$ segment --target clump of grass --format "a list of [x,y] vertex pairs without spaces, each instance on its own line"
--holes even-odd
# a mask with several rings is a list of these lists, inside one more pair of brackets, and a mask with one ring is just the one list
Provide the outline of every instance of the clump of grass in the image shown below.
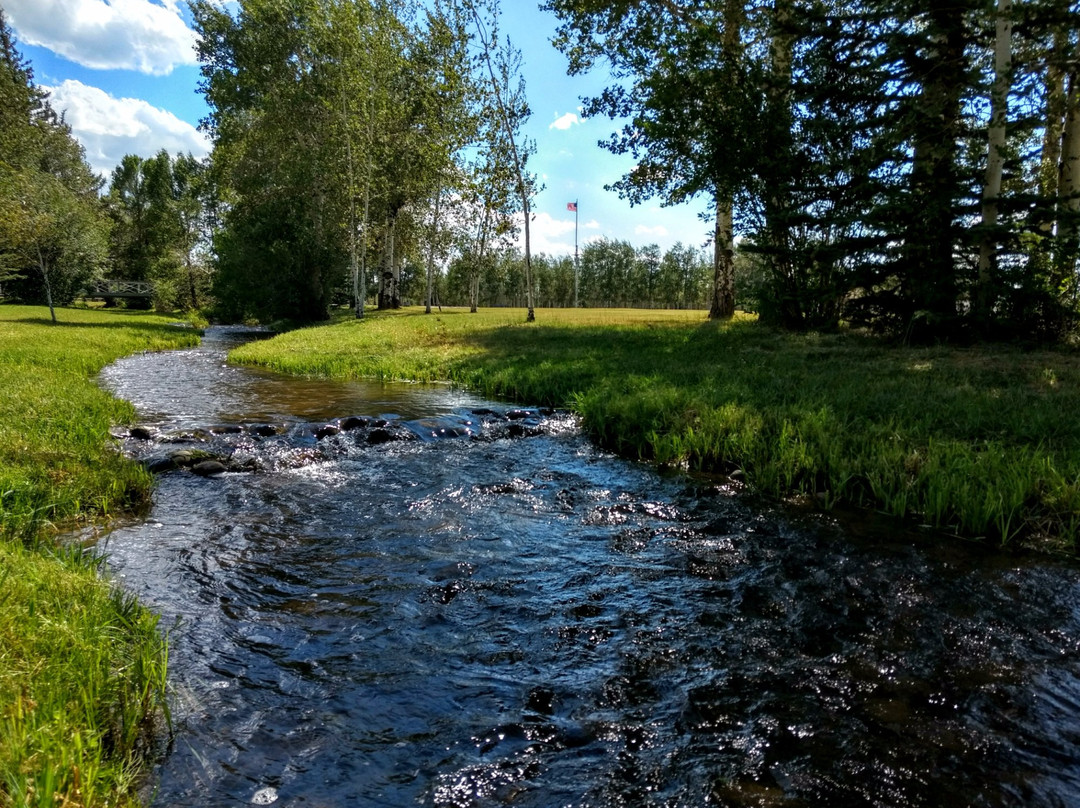
[[154,615],[101,578],[95,557],[79,549],[45,551],[28,548],[21,543],[0,543],[0,688],[0,806],[78,806],[135,805],[134,792],[140,770],[139,759],[152,747],[155,717],[166,715],[164,699],[167,652]]
[[875,509],[963,535],[1007,543],[1020,538],[1047,538],[1074,547],[1080,518],[1080,421],[1063,416],[1080,408],[1080,357],[1068,352],[1024,352],[1007,348],[897,348],[858,334],[794,335],[773,332],[745,315],[723,325],[705,321],[703,313],[608,310],[541,310],[536,324],[525,324],[523,311],[498,310],[472,315],[457,309],[426,316],[416,309],[288,333],[235,351],[232,358],[299,374],[390,379],[449,380],[488,395],[539,404],[574,407],[598,442],[624,455],[706,471],[740,472],[753,488],[776,497],[811,496],[826,507],[849,505]]
[[162,716],[167,653],[155,616],[105,581],[95,555],[77,548],[60,549],[49,539],[57,530],[135,506],[148,498],[151,480],[142,469],[109,447],[109,427],[133,419],[133,408],[101,391],[92,378],[104,365],[125,354],[196,344],[198,334],[170,326],[168,318],[140,312],[61,310],[59,325],[49,323],[47,309],[0,305],[0,499],[0,806],[78,806],[135,805],[133,790],[156,718]]

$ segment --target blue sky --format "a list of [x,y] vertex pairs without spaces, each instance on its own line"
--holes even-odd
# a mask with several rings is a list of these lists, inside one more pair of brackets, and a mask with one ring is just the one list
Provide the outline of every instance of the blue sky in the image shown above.
[[[209,142],[195,129],[208,110],[197,88],[199,77],[186,5],[178,0],[0,0],[17,37],[20,52],[31,62],[37,83],[51,90],[54,108],[61,110],[86,148],[88,161],[105,176],[128,152],[148,157],[160,150],[208,154]],[[522,52],[527,91],[533,114],[526,129],[538,148],[531,165],[545,187],[534,202],[533,250],[554,255],[573,254],[575,216],[566,209],[567,202],[579,201],[579,243],[603,237],[626,240],[637,246],[655,243],[665,249],[677,242],[702,246],[710,228],[697,217],[698,207],[661,208],[655,202],[632,207],[604,188],[632,167],[632,159],[611,155],[596,144],[618,127],[607,119],[581,120],[580,98],[600,92],[607,74],[567,77],[565,57],[550,44],[558,21],[532,0],[503,0],[502,30]]]

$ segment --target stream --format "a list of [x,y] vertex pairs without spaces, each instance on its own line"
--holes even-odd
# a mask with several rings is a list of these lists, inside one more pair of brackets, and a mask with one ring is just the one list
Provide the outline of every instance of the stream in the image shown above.
[[[118,527],[101,540],[113,576],[161,616],[169,637],[173,742],[154,774],[152,806],[525,806],[529,808],[759,806],[1080,806],[1080,566],[1072,561],[1004,554],[959,541],[849,525],[756,499],[719,482],[623,461],[592,446],[570,415],[486,401],[448,387],[298,379],[225,364],[226,351],[255,334],[216,326],[196,349],[127,357],[102,372],[101,385],[135,404],[150,438],[125,438],[125,449],[161,471],[147,518]],[[191,449],[223,464],[194,474]]]

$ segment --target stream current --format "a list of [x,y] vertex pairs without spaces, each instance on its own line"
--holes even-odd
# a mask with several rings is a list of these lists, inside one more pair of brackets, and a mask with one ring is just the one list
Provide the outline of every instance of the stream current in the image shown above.
[[[841,528],[823,517],[801,516],[704,480],[623,461],[592,447],[569,416],[490,403],[444,387],[310,381],[225,365],[225,352],[252,334],[213,327],[199,348],[124,358],[102,372],[101,384],[136,405],[154,440],[125,439],[125,448],[148,462],[180,449],[201,449],[224,461],[227,472],[207,478],[180,467],[161,473],[148,518],[113,530],[102,542],[114,576],[160,615],[169,635],[174,741],[155,773],[153,806],[574,806],[1080,806],[1080,574],[1075,563],[1001,555],[959,542]],[[339,433],[318,428],[361,415]]]

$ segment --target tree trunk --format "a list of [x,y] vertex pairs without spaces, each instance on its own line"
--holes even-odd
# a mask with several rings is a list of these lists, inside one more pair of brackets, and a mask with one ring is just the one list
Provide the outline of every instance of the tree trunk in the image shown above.
[[478,307],[480,272],[483,262],[487,244],[491,213],[491,209],[485,203],[484,213],[478,226],[479,230],[477,237],[477,247],[471,267],[469,278],[470,313],[477,313]]
[[733,205],[730,195],[725,195],[718,192],[716,200],[716,215],[714,241],[714,256],[713,261],[714,273],[712,297],[708,319],[727,319],[733,317],[735,308],[734,291],[734,251],[733,228]]
[[344,93],[342,93],[342,114],[344,126],[344,136],[346,149],[349,203],[349,236],[350,270],[352,285],[352,291],[355,317],[359,319],[363,317],[363,302],[361,298],[361,283],[358,257],[356,204],[354,182],[354,166],[349,127],[349,117]]
[[1061,167],[1059,180],[1058,247],[1056,254],[1056,273],[1076,297],[1076,263],[1080,247],[1080,170],[1080,72],[1075,65],[1070,69],[1061,152]]
[[[1062,140],[1066,110],[1066,92],[1065,71],[1058,60],[1051,60],[1047,67],[1045,80],[1046,116],[1040,162],[1039,189],[1041,196],[1050,199],[1056,199],[1058,192]],[[1065,53],[1068,47],[1068,34],[1060,29],[1054,33],[1053,46],[1053,53]],[[1048,218],[1043,232],[1052,233],[1053,225],[1052,217]]]
[[193,263],[191,260],[190,249],[185,257],[185,262],[187,270],[191,306],[193,311],[198,309],[198,303],[194,269]]
[[1001,193],[1006,141],[1006,127],[1008,115],[1008,98],[1011,82],[1012,44],[1012,0],[998,0],[995,41],[994,80],[991,90],[987,164],[982,195],[982,234],[980,245],[976,307],[976,316],[985,323],[991,315],[993,277],[995,272],[998,246],[998,199]]
[[42,274],[46,295],[47,304],[50,311],[51,320],[54,324],[58,321],[55,313],[48,268],[48,261],[42,252],[40,246],[37,248],[39,268]]
[[395,260],[395,231],[397,214],[393,213],[387,221],[384,233],[384,242],[381,263],[378,299],[378,309],[383,310],[401,307],[396,286],[397,272]]
[[792,195],[790,188],[794,147],[792,131],[793,127],[792,89],[795,40],[790,30],[794,13],[794,0],[774,0],[769,47],[769,80],[766,86],[766,100],[770,125],[768,132],[770,139],[766,158],[769,187],[764,200],[765,227],[763,233],[775,295],[782,302],[778,317],[781,324],[788,328],[801,328],[805,322],[802,286],[792,259],[791,217]]
[[426,274],[427,285],[425,298],[426,304],[425,313],[429,314],[432,312],[433,296],[434,264],[434,260],[438,231],[440,206],[442,191],[441,187],[436,194],[433,216],[433,222],[429,239],[429,245]]
[[[1054,233],[1059,191],[1061,149],[1066,111],[1066,94],[1065,71],[1058,59],[1051,59],[1047,66],[1044,81],[1044,89],[1046,100],[1046,115],[1042,143],[1038,180],[1038,191],[1040,198],[1037,225],[1041,238],[1034,248],[1032,258],[1034,275],[1047,278],[1048,288],[1058,295],[1063,291],[1067,280],[1058,276],[1053,259],[1052,244]],[[1066,54],[1069,45],[1067,32],[1060,28],[1053,35],[1053,54]]]
[[[732,192],[715,188],[714,193],[716,208],[713,267],[714,273],[709,319],[728,319],[734,315],[734,221]],[[724,9],[723,51],[729,64],[736,66],[743,56],[742,32],[745,10],[743,0],[727,0]],[[790,77],[790,52],[786,72]]]
[[392,309],[400,309],[402,304],[400,293],[401,277],[401,265],[403,260],[403,256],[402,252],[396,249],[396,224],[397,218],[395,215],[394,224],[391,233],[391,271],[392,277],[390,303]]

